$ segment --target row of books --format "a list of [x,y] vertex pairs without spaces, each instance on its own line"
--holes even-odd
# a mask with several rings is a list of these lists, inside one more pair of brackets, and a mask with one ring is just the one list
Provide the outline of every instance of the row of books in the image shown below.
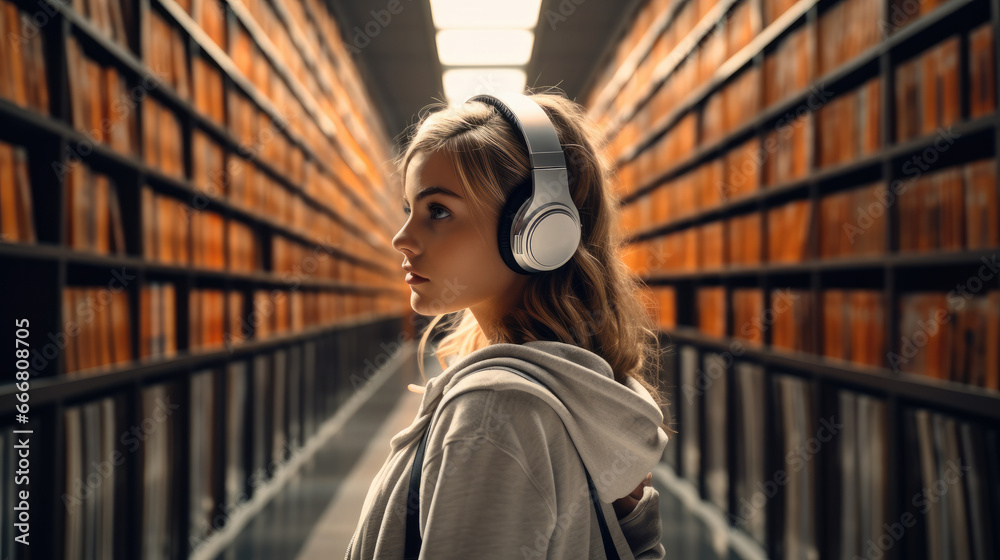
[[133,28],[137,7],[134,3],[123,0],[72,0],[72,8],[80,15],[90,20],[100,33],[118,44],[122,47],[128,49],[133,45],[134,38],[129,36],[129,31]]
[[[997,201],[996,179],[997,167],[995,160],[987,159],[916,175],[899,182],[891,196],[884,182],[877,182],[825,195],[819,200],[818,257],[826,258],[885,254],[887,242],[887,215],[892,204],[898,204],[897,225],[900,252],[926,252],[982,249],[1000,246],[1000,205]],[[649,270],[652,275],[663,270],[712,270],[723,266],[756,264],[760,262],[761,217],[759,213],[749,213],[692,227],[638,243],[640,249],[664,258],[653,260],[662,266]],[[767,262],[800,262],[811,257],[809,242],[813,227],[813,209],[809,200],[800,198],[766,210],[767,242]],[[647,197],[638,208],[646,208],[654,202],[664,202],[662,196]],[[637,229],[634,216],[624,216],[633,230]],[[684,192],[697,192],[692,187]]]
[[[74,126],[101,141],[108,143],[115,149],[127,153],[134,147],[135,106],[138,101],[129,99],[123,77],[113,66],[102,67],[81,52],[74,38],[70,37],[66,42],[71,71],[71,90],[88,92],[73,95]],[[180,177],[184,175],[182,132],[176,113],[148,94],[143,97],[144,158],[147,164],[169,175]],[[194,184],[211,193],[218,186],[227,184],[223,160],[224,151],[198,130],[192,134],[192,173]],[[269,177],[249,169],[240,169],[240,173],[234,173],[232,199],[239,201],[241,193],[246,193],[250,200],[249,208],[261,211],[269,208],[261,196],[251,196],[261,191],[267,194],[283,195],[277,199],[287,201],[278,208],[302,208],[304,204]],[[301,180],[304,169],[301,150],[291,148],[286,139],[269,133],[266,142],[254,140],[251,146],[258,143],[265,157],[278,157],[275,149],[283,147],[291,156],[286,169],[291,175],[292,180]],[[251,184],[258,188],[242,190],[252,177],[261,182]],[[91,83],[101,84],[96,87],[84,87]],[[250,102],[244,98],[247,108],[252,108]],[[294,223],[294,217],[289,215],[287,221]],[[247,161],[242,167],[251,166]],[[288,216],[284,211],[278,215]]]
[[[765,327],[764,300],[762,290],[751,288],[734,288],[732,292],[733,330],[733,337],[755,346],[763,346],[763,332]],[[718,309],[711,315],[718,320]],[[717,326],[713,328],[716,332],[721,329]],[[724,310],[724,294],[722,298]]]
[[[898,298],[899,341],[886,342],[887,304],[882,291],[867,289],[824,289],[818,300],[812,291],[779,288],[770,292],[770,304],[765,312],[763,291],[756,288],[737,288],[731,291],[733,323],[731,330],[726,321],[727,295],[724,286],[700,287],[696,293],[697,328],[712,337],[732,336],[755,345],[762,345],[764,328],[771,329],[771,346],[778,349],[817,354],[830,358],[876,367],[883,367],[1000,391],[1000,291],[990,290],[964,297],[950,297],[942,292],[906,292]],[[657,286],[657,298],[662,312],[671,313],[661,324],[676,324],[676,290]],[[811,327],[818,324],[820,340],[814,340]]]
[[[143,257],[148,260],[172,264],[186,264],[190,263],[191,243],[190,220],[194,210],[183,201],[157,192],[148,186],[143,186],[141,197],[141,212],[143,248]],[[200,244],[211,240],[199,239]]]
[[127,292],[95,287],[65,287],[62,293],[62,322],[65,340],[65,373],[71,374],[84,370],[132,361],[129,303]]
[[[198,128],[193,128],[191,135],[191,182],[193,186],[211,198],[222,198],[229,193],[228,175],[226,167],[227,151],[207,133]],[[234,155],[233,162],[240,161]],[[235,197],[229,197],[234,203]]]
[[888,191],[884,182],[874,183],[826,195],[819,202],[819,256],[824,259],[839,257],[874,255],[886,253],[887,237]]
[[[241,146],[240,150],[255,160],[266,162],[298,185],[305,181],[305,154],[245,95],[229,87],[228,116],[223,108],[224,84],[218,67],[203,56],[188,57],[185,33],[155,5],[150,10],[143,11],[142,34],[144,61],[150,69],[163,77],[168,86],[183,99],[191,100],[198,111],[222,126],[228,123],[232,136]],[[168,106],[145,92],[141,99],[130,97],[126,77],[114,66],[106,66],[91,60],[72,36],[66,41],[74,127],[126,154],[136,153],[139,145],[136,123],[137,104],[142,100],[143,116],[143,159],[149,165],[169,175],[180,178],[184,176],[184,130],[178,115]],[[193,180],[201,188],[207,187],[206,175],[222,169],[219,152],[206,156],[200,151],[205,147],[193,138],[199,145],[192,148]],[[290,107],[296,107],[303,118],[288,121],[310,121],[283,84],[281,88],[262,89],[283,115],[295,114]],[[191,8],[198,17],[225,27],[225,7],[213,2],[194,2]],[[101,16],[97,13],[108,9],[108,0],[94,0],[96,8],[82,7],[80,13],[96,22]],[[342,181],[355,172],[344,164],[336,167]],[[329,146],[324,137],[313,146]],[[279,98],[273,97],[278,89],[286,93]],[[275,72],[264,61],[263,66],[270,74]],[[213,162],[202,166],[207,158]],[[315,138],[323,136],[316,131]]]
[[226,105],[228,129],[230,135],[239,145],[241,153],[256,161],[265,162],[295,184],[301,184],[303,180],[303,152],[292,144],[274,121],[247,96],[234,90],[229,90]]
[[816,37],[818,69],[817,76],[823,76],[860,55],[883,40],[883,30],[879,28],[879,23],[885,21],[884,4],[865,0],[842,0],[832,5],[819,16],[818,28]]
[[[810,53],[810,41],[814,34],[813,26],[807,23],[790,32],[785,36],[779,39],[772,52],[766,54],[763,63],[763,107],[769,107],[806,88],[815,75],[815,71]],[[828,45],[821,42],[820,58],[827,57],[835,51],[833,43]],[[717,68],[725,61],[717,61]],[[837,6],[850,1],[846,0]]]
[[65,175],[66,217],[66,245],[76,250],[92,251],[101,254],[125,255],[127,250],[120,202],[116,183],[105,174],[94,171],[81,162],[70,165]]
[[[702,110],[700,132],[698,143],[709,146],[750,120],[761,110],[761,70],[756,67],[750,67],[741,72],[714,94],[707,99]],[[677,163],[671,158],[667,158],[670,163]]]
[[5,38],[0,48],[0,96],[19,106],[28,108],[44,115],[49,115],[49,90],[46,77],[45,44],[43,33],[32,20],[32,14],[19,8],[17,3],[12,0],[1,0],[0,5],[0,30]]
[[227,44],[226,39],[226,5],[224,1],[202,0],[175,0],[183,9],[188,12],[205,33],[221,48],[225,49]]
[[140,303],[139,355],[140,359],[156,357],[161,358],[168,358],[176,355],[178,346],[177,339],[177,292],[176,285],[169,282],[151,281],[141,287],[140,294]]
[[[90,57],[80,45],[75,36],[71,35],[66,37],[66,50],[71,117],[71,124],[76,130],[122,154],[131,155],[137,153],[138,139],[136,114],[140,98],[134,96],[127,79],[114,65],[103,64]],[[150,109],[144,117],[146,122],[153,120],[154,129],[159,125]]]
[[[65,509],[59,507],[65,533],[57,540],[60,557],[84,560],[119,557],[128,532],[120,530],[133,493],[124,475],[125,462],[140,461],[139,544],[143,558],[185,557],[214,532],[224,527],[257,487],[315,433],[320,421],[318,399],[338,386],[320,381],[320,347],[314,341],[227,363],[224,368],[194,371],[186,379],[152,384],[142,388],[138,412],[142,420],[124,419],[125,402],[113,395],[66,407],[61,420],[65,428],[64,448],[55,452],[65,466],[65,477],[56,487]],[[9,425],[0,436],[4,445],[0,454],[0,471],[10,476],[3,478],[4,536],[11,537],[14,520],[16,454]],[[179,540],[179,491],[186,486],[189,498],[188,543]],[[244,430],[250,430],[250,463],[244,461]],[[187,465],[175,460],[184,444],[190,449]],[[216,474],[222,470],[224,487],[218,489],[225,501],[217,502]],[[189,383],[189,402],[181,402],[180,383]],[[216,408],[216,388],[222,386],[224,409]],[[329,365],[323,368],[330,378],[346,374]],[[220,423],[225,439],[222,448],[215,439]],[[188,416],[188,434],[179,429],[182,416]],[[347,352],[358,358],[367,344]],[[13,550],[13,538],[5,538],[6,551]],[[326,343],[344,345],[334,338]]]
[[765,156],[761,165],[761,185],[771,187],[799,180],[807,176],[813,159],[813,143],[815,124],[812,114],[803,114],[787,123],[775,127],[765,134],[762,141]]
[[836,289],[827,289],[822,292],[822,321],[823,353],[825,357],[878,367],[883,366],[886,356],[885,324],[886,306],[883,292],[875,290],[857,289],[844,290]]
[[[259,270],[261,265],[260,245],[249,225],[233,220],[224,220],[216,213],[195,210],[177,199],[157,193],[147,186],[142,191],[143,254],[145,258],[170,263],[188,263],[205,268],[225,268],[224,257],[228,253],[229,269],[249,271]],[[122,210],[116,182],[107,175],[93,170],[82,162],[71,162],[63,168],[66,186],[66,245],[76,250],[92,251],[101,254],[125,255],[127,251]],[[36,242],[32,196],[27,149],[0,141],[0,195],[3,202],[0,214],[0,239],[9,242]],[[385,280],[368,268],[364,268],[356,275],[385,285]],[[331,271],[337,267],[338,259],[328,258],[321,265]],[[222,229],[229,229],[228,251],[224,252]],[[275,248],[288,246],[301,247],[290,242],[275,239]],[[298,206],[307,215],[319,217],[315,210]],[[355,237],[354,242],[346,244],[353,250],[359,251]],[[332,233],[348,234],[341,228],[333,228]],[[292,267],[275,268],[282,272],[290,271]],[[344,263],[346,269],[354,268],[352,264]],[[303,250],[299,262],[306,258]],[[336,278],[332,271],[328,277]]]
[[818,145],[816,149],[816,168],[823,168],[855,161],[876,154],[881,148],[881,81],[877,76],[862,85],[836,97],[822,105],[818,110],[815,117],[816,137]]
[[992,24],[986,23],[968,32],[968,61],[969,91],[963,91],[960,79],[962,70],[960,52],[962,37],[956,35],[931,47],[895,68],[895,100],[897,105],[896,126],[896,137],[897,141],[933,134],[940,128],[946,128],[961,121],[961,97],[968,97],[971,118],[993,113],[996,107],[995,90],[995,68],[993,62],[993,47]]
[[[259,339],[362,316],[384,315],[396,311],[398,304],[387,295],[343,294],[294,291],[273,293],[267,290],[259,290],[253,293],[253,308],[244,313],[243,292],[206,289],[195,289],[188,293],[188,350],[211,349],[242,343],[254,327],[255,338]],[[66,341],[64,374],[73,375],[92,375],[100,373],[103,367],[130,362],[132,358],[129,302],[127,293],[87,287],[68,287],[63,290],[62,313]],[[170,282],[152,281],[141,286],[139,300],[139,358],[168,358],[177,355],[178,294],[176,285]]]
[[215,405],[217,371],[209,369],[192,373],[190,379],[190,422],[188,482],[189,510],[189,543],[194,544],[203,541],[220,524],[213,519],[216,512],[216,491],[215,474],[221,467],[216,458],[216,450],[219,446],[214,428],[220,420],[220,414]]
[[888,355],[889,366],[894,369],[996,390],[1000,390],[1000,298],[1000,292],[994,289],[978,294],[949,294],[934,292],[920,292],[902,295],[899,302],[900,314],[899,330],[901,339],[898,352]]
[[63,557],[68,560],[86,560],[115,557],[115,542],[122,531],[116,531],[116,519],[115,503],[116,487],[121,487],[124,473],[121,469],[121,454],[116,454],[117,442],[115,401],[111,396],[88,403],[69,407],[64,412],[63,418],[65,429],[65,484],[62,502],[65,506],[64,522],[65,534]]
[[836,447],[837,459],[836,477],[831,495],[839,498],[839,513],[834,519],[839,529],[830,540],[835,550],[832,557],[842,560],[852,560],[858,557],[872,557],[872,552],[879,549],[888,519],[890,472],[888,461],[889,445],[893,439],[888,432],[887,408],[884,400],[868,395],[839,389],[837,393],[838,423],[843,425],[843,432],[838,434]]
[[903,435],[909,460],[904,463],[905,496],[911,499],[902,515],[919,521],[926,530],[914,532],[907,548],[911,556],[922,552],[928,560],[963,559],[976,560],[994,558],[1000,549],[1000,540],[993,529],[996,525],[1000,501],[1000,439],[996,427],[956,418],[925,408],[909,408],[904,410]]
[[[251,227],[237,220],[228,220],[228,241],[228,269],[235,271],[251,272],[261,270],[262,266],[261,245],[256,234]],[[271,270],[278,270],[273,266]],[[280,238],[274,237],[275,241]]]
[[[819,107],[766,132],[757,159],[762,168],[761,184],[770,186],[800,179],[810,174],[814,139],[816,147],[816,169],[846,163],[877,153],[882,144],[881,117],[881,80],[876,76],[858,87],[830,99],[822,95],[815,101]],[[897,142],[929,134],[959,122],[960,95],[968,96],[973,118],[995,112],[995,96],[991,27],[987,23],[969,32],[970,87],[968,92],[959,92],[958,63],[959,36],[954,36],[896,67],[895,114]],[[757,100],[758,82],[752,69],[744,72],[705,102],[701,120],[702,134],[697,136],[686,120],[695,113],[681,119],[659,139],[630,161],[622,163],[623,188],[628,192],[651,181],[660,173],[682,162],[700,145],[710,144],[760,110]],[[725,189],[738,193],[744,191],[744,180]],[[749,183],[746,190],[754,190],[757,186]],[[776,98],[788,92],[773,93]],[[734,121],[725,115],[738,115]],[[769,95],[769,85],[763,91]],[[733,162],[726,162],[730,170]]]
[[34,243],[36,239],[30,176],[27,150],[22,146],[0,142],[0,241]]
[[[994,557],[1000,543],[990,530],[1000,503],[1000,435],[995,428],[974,419],[961,419],[927,408],[904,406],[900,434],[890,434],[887,404],[882,398],[835,387],[831,396],[835,412],[829,418],[820,413],[812,382],[777,370],[768,372],[759,364],[738,360],[728,367],[725,356],[682,344],[678,350],[679,370],[665,369],[665,383],[679,391],[673,401],[681,439],[675,462],[683,477],[702,490],[705,499],[726,514],[727,519],[765,547],[771,510],[782,558],[816,557],[822,537],[833,559],[874,558],[896,543],[905,557],[986,559]],[[889,519],[891,482],[901,476],[907,489],[899,498],[900,518]],[[899,473],[889,464],[890,444],[900,436],[903,440]],[[777,435],[774,445],[775,471],[770,473],[765,444],[770,433]],[[819,526],[818,488],[828,488],[824,508],[827,527]],[[768,424],[767,394],[773,395],[775,427]],[[731,375],[735,406],[726,407],[726,392]],[[735,510],[731,510],[727,493],[731,483]],[[737,426],[737,433],[730,433],[729,424]],[[816,479],[822,471],[826,480]]]
[[202,55],[192,58],[192,71],[194,88],[193,97],[194,107],[202,114],[220,126],[225,126],[224,89],[224,83],[222,74],[219,68]]
[[[189,350],[215,349],[225,345],[238,343],[244,337],[241,322],[245,317],[243,310],[243,296],[241,292],[212,289],[194,289],[189,292]],[[228,302],[228,314],[226,306]]]
[[799,262],[806,259],[810,252],[809,243],[812,225],[812,218],[813,206],[810,200],[795,200],[770,209],[766,211],[767,231],[767,260],[774,263],[787,262]]
[[170,383],[161,383],[145,387],[142,391],[141,409],[143,414],[142,429],[144,438],[141,442],[142,477],[141,498],[141,557],[146,558],[175,558],[181,549],[176,534],[179,519],[177,486],[180,480],[176,477],[178,463],[175,459],[180,445],[176,423],[179,413],[180,403]]
[[953,250],[990,248],[1000,246],[1000,225],[998,221],[999,206],[997,196],[997,163],[993,158],[933,172],[918,173],[900,186],[899,207],[899,251],[929,252]]
[[[192,97],[192,80],[188,65],[187,42],[187,35],[175,25],[171,24],[157,9],[146,9],[141,11],[142,17],[142,57],[146,67],[173,89],[177,96],[186,101],[190,101]],[[196,79],[195,90],[199,87]]]
[[169,176],[184,179],[186,172],[184,166],[184,135],[182,126],[179,116],[167,106],[150,95],[146,95],[143,99],[143,159],[147,165]]
[[895,67],[895,100],[898,105],[896,135],[897,141],[933,134],[939,128],[946,128],[958,122],[961,118],[960,94],[959,37],[953,36],[905,62]]

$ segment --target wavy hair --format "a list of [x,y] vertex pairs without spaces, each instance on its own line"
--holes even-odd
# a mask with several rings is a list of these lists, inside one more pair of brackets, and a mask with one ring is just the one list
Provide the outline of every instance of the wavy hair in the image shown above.
[[[599,147],[605,143],[601,132],[585,113],[585,109],[555,89],[529,94],[543,109],[553,123],[566,157],[569,189],[580,216],[582,227],[581,243],[571,260],[557,270],[531,275],[525,287],[523,301],[484,330],[468,309],[432,318],[420,339],[417,355],[424,356],[427,340],[438,324],[448,333],[438,343],[434,354],[444,369],[454,360],[493,343],[522,343],[534,340],[554,340],[583,347],[606,359],[620,384],[631,376],[648,390],[661,409],[668,404],[658,387],[661,348],[652,311],[656,303],[642,281],[622,260],[625,244],[620,226],[620,200],[614,187],[614,171]],[[425,107],[423,116],[406,130],[411,137],[394,163],[404,182],[408,165],[415,153],[443,153],[453,164],[466,192],[470,212],[479,223],[496,223],[509,193],[529,174],[529,161],[526,149],[511,127],[493,107],[481,102],[470,102],[456,107],[438,103]],[[421,375],[426,379],[422,360],[418,360]]]

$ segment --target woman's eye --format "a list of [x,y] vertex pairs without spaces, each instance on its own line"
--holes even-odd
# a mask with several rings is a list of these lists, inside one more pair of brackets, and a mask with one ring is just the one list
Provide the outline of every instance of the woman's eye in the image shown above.
[[434,217],[435,216],[438,211],[443,212],[447,215],[442,217],[436,219],[442,219],[446,217],[450,216],[450,212],[447,211],[444,207],[437,205],[432,204],[428,207],[431,213],[431,216]]
[[[449,211],[442,206],[435,204],[431,204],[427,206],[432,217],[440,216],[434,219],[443,219],[451,215]],[[411,209],[408,207],[404,207],[403,211],[406,215],[410,215]],[[443,212],[447,215],[445,216],[441,216],[435,212]]]

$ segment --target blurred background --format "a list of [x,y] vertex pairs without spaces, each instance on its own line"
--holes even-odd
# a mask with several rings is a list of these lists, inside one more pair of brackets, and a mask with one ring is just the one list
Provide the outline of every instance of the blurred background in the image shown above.
[[429,319],[413,313],[392,238],[404,222],[400,180],[391,167],[407,128],[431,102],[460,103],[472,95],[556,86],[585,107],[605,136],[601,149],[615,165],[626,261],[646,285],[665,352],[654,370],[671,402],[664,413],[676,431],[653,475],[660,492],[666,558],[743,559],[992,559],[1000,556],[1000,245],[997,89],[1000,0],[48,0],[0,0],[0,305],[4,338],[15,350],[0,382],[0,556],[31,559],[329,558],[344,555],[369,484],[388,453],[388,440],[412,421],[421,397],[405,388],[442,367],[415,347]]

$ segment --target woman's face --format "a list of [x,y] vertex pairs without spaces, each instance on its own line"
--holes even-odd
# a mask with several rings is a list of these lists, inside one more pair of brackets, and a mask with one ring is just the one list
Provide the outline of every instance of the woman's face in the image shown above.
[[520,300],[527,277],[511,271],[502,260],[495,240],[498,217],[495,213],[484,223],[475,221],[466,202],[466,194],[451,161],[440,152],[429,153],[417,152],[410,161],[404,181],[404,207],[409,217],[393,239],[393,247],[404,255],[403,267],[412,269],[414,274],[427,278],[426,282],[410,285],[412,310],[423,315],[445,314],[468,308],[483,326]]

